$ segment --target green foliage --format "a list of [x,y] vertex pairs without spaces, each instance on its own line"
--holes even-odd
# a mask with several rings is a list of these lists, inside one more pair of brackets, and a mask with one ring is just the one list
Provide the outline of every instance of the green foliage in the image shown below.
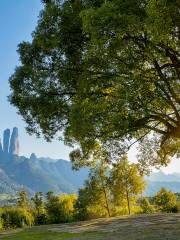
[[48,217],[48,222],[51,223],[57,223],[66,222],[70,222],[74,220],[74,206],[77,198],[75,194],[63,194],[59,196],[55,196],[53,193],[49,193],[48,196],[46,207],[46,209]]
[[59,200],[58,196],[52,195],[48,198],[48,201],[46,205],[46,209],[48,216],[48,222],[51,223],[59,223],[60,221],[60,216],[61,212]]
[[61,212],[60,216],[61,222],[72,222],[74,219],[75,210],[74,206],[76,202],[77,198],[77,195],[75,194],[61,194],[59,197]]
[[144,197],[141,199],[140,200],[140,206],[142,210],[142,213],[151,213],[155,212],[155,211],[154,207],[150,204],[148,199]]
[[5,229],[12,228],[16,228],[28,226],[32,226],[34,222],[34,218],[32,212],[29,211],[23,208],[15,207],[11,207],[13,208],[3,208],[3,212],[1,216],[1,217],[3,221],[3,226]]
[[174,193],[176,197],[178,203],[179,201],[180,203],[180,193],[178,192],[176,193]]
[[42,225],[47,223],[48,221],[48,217],[46,212],[42,212],[44,213],[38,213],[40,214],[35,213],[34,216],[35,214],[35,220],[34,221],[36,225]]
[[36,209],[38,213],[44,208],[43,197],[43,193],[41,192],[36,192],[34,196],[31,200],[33,201],[35,208]]
[[128,161],[127,156],[125,156],[120,159],[118,163],[114,164],[110,174],[110,180],[111,184],[110,185],[112,193],[114,205],[122,205],[127,207],[129,215],[131,211],[131,205],[132,205],[136,202],[137,196],[143,192],[145,187],[145,182],[143,178],[143,176],[141,176],[139,172],[138,165],[136,164],[130,164]]
[[90,170],[89,177],[87,181],[85,181],[84,188],[80,189],[78,197],[76,206],[78,210],[78,217],[83,219],[90,218],[104,217],[111,216],[110,197],[110,190],[108,180],[109,182],[108,175],[108,169],[107,165],[102,162],[98,162],[96,166]]
[[175,194],[163,188],[153,197],[150,198],[142,197],[137,200],[138,196],[142,191],[144,186],[144,182],[142,176],[139,175],[136,164],[129,164],[126,157],[123,157],[118,163],[114,165],[112,169],[107,168],[106,164],[102,164],[102,162],[90,171],[89,178],[85,183],[83,188],[79,190],[78,197],[74,194],[66,194],[56,195],[52,192],[47,192],[47,200],[43,202],[42,194],[38,192],[33,196],[34,208],[20,207],[16,206],[12,207],[6,207],[0,208],[0,230],[4,229],[17,228],[34,225],[51,224],[55,223],[55,224],[96,218],[112,216],[111,217],[122,215],[127,215],[127,213],[135,214],[139,214],[143,213],[150,214],[158,211],[175,213],[179,212],[180,206],[179,202],[176,202]]
[[0,211],[0,231],[3,230],[4,226],[4,222],[2,218],[2,215],[4,211],[4,210],[1,206]]
[[[72,145],[79,144],[80,148],[70,156],[80,162],[86,163],[92,158],[98,142],[111,154],[110,160],[117,160],[119,154],[128,150],[134,139],[143,141],[145,135],[152,136],[152,131],[154,135],[153,141],[146,139],[152,143],[153,151],[143,144],[140,152],[147,151],[146,160],[150,165],[158,165],[167,164],[173,156],[179,154],[180,144],[180,100],[179,96],[180,88],[179,82],[180,70],[180,36],[179,32],[180,24],[179,12],[180,5],[178,0],[140,0],[84,1],[77,0],[73,1],[44,1],[44,8],[41,12],[37,26],[33,34],[33,41],[20,43],[18,51],[20,56],[21,65],[17,67],[10,79],[11,91],[10,102],[17,107],[27,124],[27,130],[31,133],[42,134],[49,140],[55,136],[59,131],[63,130],[65,143]],[[143,156],[139,155],[142,161]]]
[[25,191],[21,191],[17,193],[19,194],[18,195],[17,206],[21,208],[29,208],[30,206],[28,193]]
[[176,201],[176,196],[172,192],[165,189],[166,188],[161,188],[161,189],[154,197],[154,202],[158,209],[159,210],[163,212],[177,212]]
[[85,220],[89,218],[88,207],[89,203],[89,199],[88,190],[87,188],[81,188],[83,189],[79,189],[78,194],[78,196],[75,206],[74,206],[76,210],[75,218],[78,220]]
[[111,216],[127,214],[128,213],[139,212],[140,207],[136,206],[136,202],[138,195],[142,193],[144,189],[145,185],[144,179],[139,172],[138,165],[129,163],[125,155],[118,163],[113,165],[112,168],[108,168],[107,164],[101,159],[94,168],[92,168],[89,175],[89,179],[84,183],[84,188],[80,189],[76,205],[78,217],[83,220],[85,219]]
[[43,199],[43,193],[41,192],[36,192],[33,198],[31,199],[34,204],[35,210],[35,223],[38,224],[45,224],[47,221],[47,215],[45,209],[45,205]]

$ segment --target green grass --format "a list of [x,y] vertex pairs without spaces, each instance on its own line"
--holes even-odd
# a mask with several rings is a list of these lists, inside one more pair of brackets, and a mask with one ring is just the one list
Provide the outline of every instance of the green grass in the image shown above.
[[63,233],[47,232],[39,232],[41,233],[33,232],[21,232],[23,233],[18,233],[14,235],[8,237],[4,237],[3,240],[21,240],[19,239],[26,240],[44,240],[57,240],[66,239],[74,237],[80,237],[80,234],[72,233]]
[[94,233],[96,232],[90,233],[66,233],[50,232],[52,231],[47,232],[27,231],[23,231],[25,232],[21,232],[14,234],[9,235],[11,236],[6,236],[1,239],[6,240],[55,240],[74,239],[99,239],[99,237],[102,237],[106,234],[102,233]]
[[111,218],[100,219],[96,219],[88,221],[82,222],[78,222],[67,224],[60,224],[39,226],[30,228],[13,230],[0,233],[0,239],[7,240],[111,240],[154,240],[176,240],[180,239],[180,213],[178,214],[156,214],[127,216]]

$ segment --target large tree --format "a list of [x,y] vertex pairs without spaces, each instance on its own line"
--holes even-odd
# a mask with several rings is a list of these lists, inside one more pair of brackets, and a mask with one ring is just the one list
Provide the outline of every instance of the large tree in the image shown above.
[[[100,0],[96,1],[84,0],[72,0],[66,1],[44,0],[44,8],[40,15],[37,27],[33,34],[32,43],[24,42],[19,45],[19,50],[21,66],[17,67],[10,79],[12,92],[10,98],[11,103],[16,106],[26,122],[28,132],[38,134],[42,132],[47,139],[51,139],[60,131],[64,131],[65,140],[66,144],[79,144],[80,148],[71,155],[71,159],[87,159],[91,157],[98,143],[104,148],[114,153],[118,146],[123,143],[123,150],[131,145],[133,141],[142,141],[146,135],[151,135],[150,142],[154,136],[153,146],[155,163],[167,163],[169,156],[173,156],[179,152],[180,126],[180,17],[180,4],[178,0]],[[151,149],[146,155],[152,153]]]

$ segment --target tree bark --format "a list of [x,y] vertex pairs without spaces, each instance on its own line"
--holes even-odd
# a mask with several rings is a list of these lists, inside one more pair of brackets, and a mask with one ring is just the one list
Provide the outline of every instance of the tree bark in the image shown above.
[[107,213],[108,211],[108,216],[111,217],[109,206],[107,196],[106,190],[104,186],[103,185],[103,190],[105,198],[106,205]]
[[130,208],[129,195],[128,190],[126,190],[126,196],[127,200],[128,210],[129,216],[131,213]]

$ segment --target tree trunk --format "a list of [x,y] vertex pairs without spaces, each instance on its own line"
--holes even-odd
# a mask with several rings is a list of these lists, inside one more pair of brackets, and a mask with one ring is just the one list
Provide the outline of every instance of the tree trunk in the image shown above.
[[128,190],[126,190],[126,196],[127,200],[128,210],[129,216],[131,213],[130,208],[129,195]]
[[105,198],[106,205],[107,213],[108,211],[108,216],[111,217],[109,206],[107,196],[106,190],[104,186],[103,185],[103,190]]

